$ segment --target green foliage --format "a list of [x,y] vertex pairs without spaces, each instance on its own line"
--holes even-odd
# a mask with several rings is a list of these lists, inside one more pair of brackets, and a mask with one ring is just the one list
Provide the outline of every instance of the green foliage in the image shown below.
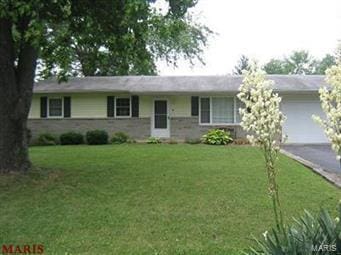
[[241,75],[244,69],[245,70],[249,70],[250,66],[250,65],[249,61],[250,62],[249,58],[244,55],[242,55],[239,60],[236,66],[234,67],[233,74],[237,75]]
[[201,143],[201,139],[199,138],[186,138],[185,141],[185,143],[190,144],[200,144]]
[[37,139],[36,144],[37,145],[43,146],[56,145],[58,142],[57,138],[53,135],[49,133],[43,133],[39,135]]
[[269,74],[289,74],[290,72],[290,71],[287,64],[284,60],[278,59],[272,59],[267,63],[265,64],[263,68],[266,73]]
[[149,137],[147,141],[148,144],[158,144],[162,143],[161,139],[157,137]]
[[322,60],[317,62],[316,71],[315,69],[315,74],[319,74],[324,75],[327,69],[336,64],[336,60],[335,57],[329,54],[327,54]]
[[40,49],[38,68],[39,77],[45,78],[55,74],[61,82],[69,76],[83,75],[88,76],[101,75],[156,74],[157,70],[155,64],[156,60],[164,60],[168,63],[175,64],[180,56],[190,61],[197,59],[202,62],[200,55],[207,43],[207,38],[212,32],[204,25],[194,22],[188,10],[197,4],[197,0],[166,0],[169,4],[169,8],[161,11],[152,4],[156,1],[150,0],[137,1],[133,0],[119,1],[115,0],[99,1],[86,0],[78,1],[63,0],[53,1],[20,0],[12,1],[0,0],[0,17],[6,17],[13,21],[13,40],[17,42],[15,51],[20,50],[20,43],[25,41]]
[[130,138],[125,142],[129,144],[134,144],[138,142],[134,139],[132,138]]
[[326,209],[322,209],[317,217],[312,216],[307,210],[304,215],[295,221],[293,225],[285,228],[284,233],[281,232],[276,229],[272,229],[269,233],[264,234],[264,239],[260,240],[256,239],[257,245],[255,248],[251,248],[246,254],[255,255],[280,255],[317,254],[341,254],[341,225],[340,221],[341,215],[341,203],[339,206],[339,215],[337,219],[333,219]]
[[129,137],[126,133],[122,132],[116,132],[113,136],[111,140],[111,143],[115,144],[119,144],[126,143],[129,141]]
[[214,145],[225,145],[233,141],[233,140],[229,132],[226,131],[221,129],[211,129],[213,130],[209,130],[208,133],[202,136],[202,142],[207,144]]
[[94,145],[107,144],[108,142],[108,134],[106,131],[102,130],[91,130],[93,131],[88,131],[86,134],[86,140],[89,145]]
[[327,69],[336,63],[335,57],[329,54],[327,54],[322,60],[318,60],[310,55],[308,51],[294,51],[289,57],[282,59],[272,59],[262,67],[267,74],[319,74],[324,75],[326,70]]
[[[69,254],[168,255],[241,255],[241,251],[254,244],[249,233],[259,234],[273,225],[272,211],[264,191],[266,184],[264,177],[263,159],[258,149],[250,146],[215,146],[182,144],[174,145],[163,144],[159,145],[138,144],[119,146],[106,145],[94,146],[83,145],[77,146],[59,146],[31,147],[30,154],[34,168],[29,173],[20,175],[2,175],[0,179],[0,194],[1,208],[0,227],[2,235],[1,242],[10,244],[16,240],[36,240],[39,234],[39,240],[46,248],[45,254]],[[280,167],[284,174],[278,176],[282,194],[283,208],[288,219],[300,213],[304,207],[316,214],[319,206],[332,210],[341,196],[341,190],[329,183],[300,164],[280,154]],[[80,226],[86,226],[86,230],[79,231]],[[127,240],[135,240],[130,243],[127,249]],[[28,203],[28,197],[35,199]],[[74,245],[78,243],[85,243],[88,245]],[[100,227],[101,235],[96,235]],[[43,220],[45,227],[36,227],[42,225]]]
[[83,134],[75,132],[69,132],[61,134],[60,139],[61,146],[62,145],[76,145],[83,144],[84,142],[84,138]]
[[312,74],[314,71],[314,66],[316,62],[315,62],[313,58],[309,53],[308,51],[294,51],[289,57],[285,59],[287,67],[289,71],[289,74]]

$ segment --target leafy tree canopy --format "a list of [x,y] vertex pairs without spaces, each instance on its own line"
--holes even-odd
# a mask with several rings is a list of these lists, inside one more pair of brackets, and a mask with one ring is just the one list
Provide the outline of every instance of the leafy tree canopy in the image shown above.
[[[61,78],[72,75],[117,75],[140,74],[148,75],[157,73],[155,62],[160,59],[165,60],[171,64],[176,64],[180,56],[190,61],[197,59],[201,61],[200,56],[204,47],[207,43],[207,38],[211,31],[205,26],[194,22],[188,11],[192,7],[196,5],[197,0],[168,0],[168,9],[165,13],[160,11],[152,5],[158,1],[146,0],[52,0],[43,1],[37,0],[0,0],[1,17],[7,17],[12,19],[15,40],[19,42],[25,40],[33,42],[39,49],[38,69],[43,77],[47,77],[51,75],[57,75]],[[27,29],[21,29],[23,21],[27,23]]]
[[242,55],[239,60],[236,66],[234,67],[233,74],[237,75],[241,75],[242,74],[244,70],[250,70],[250,61],[248,57],[244,55]]
[[310,55],[308,51],[294,51],[290,56],[283,59],[272,59],[267,63],[263,67],[264,71],[269,74],[324,74],[327,69],[336,63],[335,56],[328,54],[320,60],[318,60]]

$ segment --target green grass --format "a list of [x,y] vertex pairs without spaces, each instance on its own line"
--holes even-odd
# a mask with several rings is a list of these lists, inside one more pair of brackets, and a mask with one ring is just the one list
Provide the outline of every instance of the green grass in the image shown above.
[[[32,147],[30,151],[34,169],[30,174],[23,176],[0,176],[0,244],[44,244],[47,254],[148,254],[228,254],[237,253],[252,244],[252,235],[258,236],[273,225],[273,219],[271,203],[266,193],[267,188],[262,155],[256,148],[240,146],[229,146],[225,147],[201,145],[148,145],[137,144],[133,145]],[[279,179],[281,198],[287,221],[291,221],[291,217],[301,215],[304,208],[317,212],[321,205],[334,212],[341,195],[341,191],[291,159],[281,156],[279,163],[280,172]]]

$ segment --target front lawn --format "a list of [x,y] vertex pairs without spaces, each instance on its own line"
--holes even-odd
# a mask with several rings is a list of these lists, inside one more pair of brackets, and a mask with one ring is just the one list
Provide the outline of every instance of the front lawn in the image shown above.
[[[31,147],[31,156],[35,169],[27,176],[0,176],[0,244],[43,244],[47,254],[214,254],[226,254],[237,253],[252,243],[251,235],[258,236],[274,224],[271,203],[266,193],[266,175],[263,166],[263,157],[259,150],[250,147],[193,145],[147,145],[137,144],[132,145]],[[328,183],[323,179],[292,160],[282,156],[279,161],[280,175],[279,180],[282,203],[288,220],[301,214],[305,208],[316,212],[320,206],[325,206],[334,212],[338,201],[341,197],[341,191]]]

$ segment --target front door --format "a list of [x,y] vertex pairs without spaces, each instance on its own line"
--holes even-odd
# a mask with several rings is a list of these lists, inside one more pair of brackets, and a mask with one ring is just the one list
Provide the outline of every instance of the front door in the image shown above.
[[153,112],[152,125],[151,136],[155,137],[164,138],[168,138],[170,137],[169,118],[169,109],[168,100],[166,99],[155,99],[153,105]]

